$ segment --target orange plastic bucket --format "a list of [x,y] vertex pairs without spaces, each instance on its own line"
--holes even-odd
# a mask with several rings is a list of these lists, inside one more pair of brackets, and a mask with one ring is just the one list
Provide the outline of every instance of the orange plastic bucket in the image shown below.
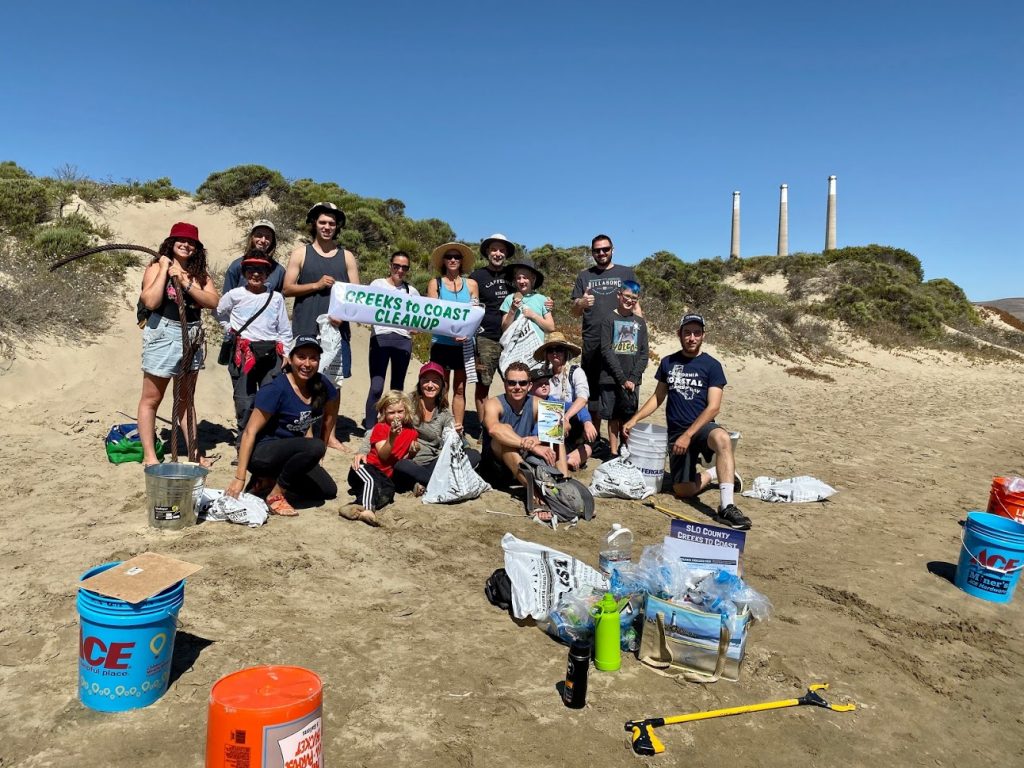
[[1024,493],[1018,492],[1012,492],[1007,489],[1009,478],[995,477],[992,483],[987,511],[992,514],[1000,515],[1024,524]]
[[322,682],[316,674],[303,668],[287,666],[260,666],[244,669],[224,676],[212,686],[209,705],[206,753],[206,768],[323,768],[322,717]]

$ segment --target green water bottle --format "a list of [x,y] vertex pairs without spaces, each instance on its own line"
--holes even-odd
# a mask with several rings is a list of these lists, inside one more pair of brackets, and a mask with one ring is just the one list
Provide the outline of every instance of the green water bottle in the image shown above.
[[592,614],[595,619],[595,667],[601,671],[614,671],[619,669],[621,665],[620,632],[620,612],[628,598],[618,602],[611,593],[606,593],[602,599],[592,607]]

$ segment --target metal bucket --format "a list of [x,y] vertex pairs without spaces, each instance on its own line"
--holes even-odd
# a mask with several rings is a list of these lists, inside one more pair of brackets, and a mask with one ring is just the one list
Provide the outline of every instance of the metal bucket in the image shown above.
[[145,467],[148,524],[152,527],[163,529],[175,530],[196,524],[196,506],[202,494],[209,470],[197,464],[172,462]]

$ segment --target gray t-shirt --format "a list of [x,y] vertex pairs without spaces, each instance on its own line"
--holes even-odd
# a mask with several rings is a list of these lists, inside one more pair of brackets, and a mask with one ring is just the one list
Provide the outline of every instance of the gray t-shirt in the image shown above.
[[594,306],[586,309],[583,314],[582,335],[584,349],[588,351],[599,349],[602,321],[618,306],[617,293],[624,280],[638,281],[632,268],[619,265],[613,265],[602,271],[596,265],[579,272],[571,296],[572,301],[581,298],[589,287],[595,298]]

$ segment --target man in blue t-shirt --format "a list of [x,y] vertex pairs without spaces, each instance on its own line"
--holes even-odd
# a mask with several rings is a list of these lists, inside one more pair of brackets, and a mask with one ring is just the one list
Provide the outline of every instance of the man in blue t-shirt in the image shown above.
[[[694,497],[717,479],[720,492],[720,503],[715,520],[734,528],[747,531],[752,523],[734,504],[734,493],[739,490],[740,480],[735,474],[731,439],[728,431],[713,420],[720,410],[726,379],[720,362],[701,350],[705,332],[704,318],[697,314],[687,314],[681,319],[678,330],[681,350],[662,359],[655,377],[658,382],[655,392],[623,427],[625,437],[636,424],[652,414],[667,397],[666,418],[670,451],[670,473],[673,492],[678,498]],[[702,473],[697,470],[699,457],[709,460],[713,453],[715,457],[715,467]]]

